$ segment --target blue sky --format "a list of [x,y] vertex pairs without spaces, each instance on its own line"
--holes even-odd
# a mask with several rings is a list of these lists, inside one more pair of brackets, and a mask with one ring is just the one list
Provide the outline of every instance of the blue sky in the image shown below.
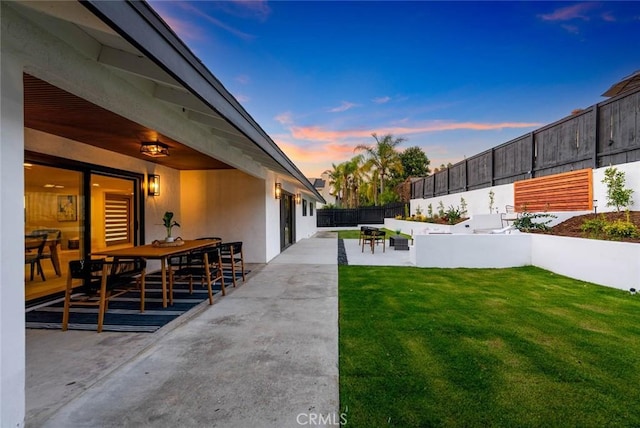
[[601,95],[614,83],[640,68],[640,2],[524,2],[274,1],[151,1],[152,6],[263,128],[308,177],[316,177],[333,164],[352,158],[357,144],[374,144],[371,133],[390,134],[408,139],[400,148],[420,146],[435,165],[454,163],[569,115],[575,108],[585,108],[605,99]]

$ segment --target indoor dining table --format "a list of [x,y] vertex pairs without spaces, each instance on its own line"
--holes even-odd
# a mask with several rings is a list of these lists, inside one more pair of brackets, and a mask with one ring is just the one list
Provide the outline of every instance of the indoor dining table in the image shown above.
[[[167,308],[167,270],[169,257],[175,256],[188,253],[194,250],[218,244],[221,240],[209,239],[200,239],[196,240],[177,240],[171,245],[156,241],[152,244],[131,247],[118,249],[92,252],[92,255],[98,255],[116,258],[130,258],[139,257],[147,260],[152,259],[160,260],[161,264],[162,298],[163,308]],[[169,303],[173,305],[173,296],[169,295]],[[172,275],[169,275],[169,281],[173,280]],[[170,282],[170,289],[174,285]]]

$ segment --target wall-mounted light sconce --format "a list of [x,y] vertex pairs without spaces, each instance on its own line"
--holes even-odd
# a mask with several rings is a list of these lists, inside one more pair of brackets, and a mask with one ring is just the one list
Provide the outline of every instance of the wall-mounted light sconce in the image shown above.
[[277,182],[275,184],[275,199],[280,199],[282,195],[282,187],[281,183]]
[[597,214],[597,209],[598,205],[597,204],[598,200],[594,198],[593,203],[594,214]]
[[151,196],[159,196],[160,194],[160,176],[158,175],[149,174],[148,177],[147,185],[148,195]]
[[301,194],[299,193],[298,192],[295,196],[295,202],[297,205],[301,204],[302,198]]
[[143,154],[150,157],[164,157],[169,156],[168,146],[157,141],[155,142],[144,142],[141,144],[140,151]]

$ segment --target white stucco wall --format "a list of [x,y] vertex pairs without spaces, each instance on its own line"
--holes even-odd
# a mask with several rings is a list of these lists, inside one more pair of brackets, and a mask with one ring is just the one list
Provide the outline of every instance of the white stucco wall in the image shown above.
[[[310,237],[316,233],[317,229],[315,200],[311,199],[306,195],[302,193],[302,199],[306,201],[307,209],[305,217],[303,214],[303,203],[296,206],[296,241]],[[313,206],[313,215],[311,215],[310,206]]]
[[2,196],[0,204],[0,382],[0,427],[23,427],[25,412],[25,341],[23,252],[17,251],[24,243],[24,187],[23,110],[22,65],[19,60],[13,57],[3,50],[0,71],[0,192]]
[[505,212],[505,205],[513,205],[513,183],[504,185],[496,186],[448,195],[444,195],[432,198],[422,199],[414,199],[410,201],[410,208],[411,214],[415,214],[418,207],[422,210],[422,215],[427,215],[428,206],[431,204],[433,209],[433,213],[437,214],[440,201],[442,201],[446,211],[450,206],[460,207],[461,202],[461,198],[464,198],[467,205],[467,216],[482,214],[490,214],[489,209],[490,202],[489,193],[493,189],[494,195],[493,213],[500,212]]
[[242,241],[245,261],[251,263],[265,263],[267,260],[266,227],[278,228],[278,223],[267,224],[264,220],[265,206],[264,181],[237,170],[214,170],[212,171],[181,171],[181,207],[182,219],[180,232],[182,237],[189,239],[210,236],[218,236],[224,241]]

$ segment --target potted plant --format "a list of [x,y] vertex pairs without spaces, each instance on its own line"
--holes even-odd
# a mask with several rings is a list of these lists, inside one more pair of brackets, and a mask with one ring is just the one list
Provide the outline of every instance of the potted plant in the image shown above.
[[174,213],[172,212],[166,211],[163,217],[163,223],[167,231],[167,236],[165,241],[168,242],[172,242],[175,240],[172,236],[172,228],[175,226],[180,227],[180,225],[177,221],[173,220]]

